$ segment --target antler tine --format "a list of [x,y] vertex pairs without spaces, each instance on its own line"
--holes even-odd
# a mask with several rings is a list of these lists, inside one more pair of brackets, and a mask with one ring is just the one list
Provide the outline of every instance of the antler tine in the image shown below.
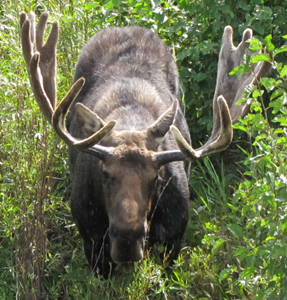
[[36,30],[35,27],[35,14],[31,11],[28,16],[23,11],[20,16],[21,34],[23,52],[35,97],[40,107],[42,112],[50,123],[52,119],[52,115],[56,105],[56,69],[57,65],[56,58],[56,47],[58,39],[59,25],[57,21],[54,21],[51,31],[46,44],[43,46],[43,36],[49,14],[45,11],[41,16]]
[[37,27],[36,33],[36,37],[35,41],[36,49],[40,49],[43,47],[43,43],[44,33],[47,23],[49,15],[49,13],[47,12],[43,12],[40,17],[39,20]]
[[51,104],[51,102],[46,93],[43,84],[43,80],[39,65],[40,57],[40,53],[36,52],[31,59],[29,69],[30,77],[30,81],[33,88],[34,94],[34,95],[41,110],[47,120],[51,123],[52,117],[54,111],[54,107]]
[[34,52],[34,47],[33,47],[35,39],[35,17],[34,13],[30,12],[29,17],[29,19],[26,14],[27,13],[21,12],[20,16],[21,36],[22,48],[25,61],[28,71],[29,71],[29,64]]
[[[40,54],[42,55],[42,59],[40,61],[40,67],[43,77],[44,88],[50,100],[51,105],[54,109],[56,107],[57,95],[56,79],[57,69],[56,48],[58,40],[59,34],[59,25],[58,21],[54,21],[50,33],[48,37],[45,45],[43,45],[43,36],[44,30],[46,26],[47,20],[49,15],[48,12],[44,12],[40,17],[39,23],[36,32],[36,43],[37,49],[41,49]],[[41,47],[42,42],[42,49]]]
[[175,126],[171,126],[171,131],[176,141],[179,148],[184,155],[190,160],[201,158],[215,152],[223,151],[228,147],[231,142],[233,137],[232,122],[228,106],[224,97],[220,96],[217,100],[217,104],[219,109],[220,122],[220,126],[221,130],[218,136],[211,139],[203,146],[197,149],[193,149],[191,145],[187,142],[180,132]]
[[97,151],[97,146],[94,146],[111,131],[115,125],[117,121],[111,120],[106,124],[99,130],[95,133],[89,137],[85,139],[78,139],[72,136],[67,130],[65,122],[66,116],[73,102],[78,95],[82,88],[85,83],[85,79],[82,77],[75,82],[65,97],[64,97],[55,110],[52,117],[52,123],[56,132],[67,144],[72,145],[81,150],[88,149],[93,146],[95,148],[90,150],[93,152]]

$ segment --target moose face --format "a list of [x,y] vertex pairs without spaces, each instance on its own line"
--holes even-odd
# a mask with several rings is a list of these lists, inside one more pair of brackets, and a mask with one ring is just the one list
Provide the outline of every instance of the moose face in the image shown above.
[[118,153],[107,159],[103,166],[103,190],[106,208],[109,219],[109,233],[111,244],[111,257],[116,262],[138,261],[142,259],[145,240],[147,233],[147,217],[151,207],[151,198],[153,189],[157,178],[158,172],[157,164],[149,152],[140,153],[138,149],[123,151],[119,149]]
[[102,182],[104,201],[109,220],[110,253],[114,262],[123,262],[138,261],[142,259],[148,226],[147,219],[151,209],[151,205],[152,197],[161,165],[156,158],[156,152],[148,149],[146,145],[153,145],[157,149],[156,142],[152,143],[146,132],[137,131],[133,132],[122,131],[120,132],[114,131],[103,142],[103,144],[113,145],[113,149],[102,161]]

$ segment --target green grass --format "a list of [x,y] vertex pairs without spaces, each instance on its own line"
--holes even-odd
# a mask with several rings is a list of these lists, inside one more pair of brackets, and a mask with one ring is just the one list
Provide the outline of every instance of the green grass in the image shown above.
[[[273,62],[274,77],[261,82],[265,92],[262,98],[255,92],[252,106],[253,114],[239,123],[236,127],[248,133],[248,139],[234,144],[222,155],[218,155],[193,163],[190,180],[192,200],[190,204],[191,217],[182,244],[182,249],[178,258],[168,271],[159,261],[156,250],[145,254],[144,261],[128,267],[119,266],[114,277],[105,281],[91,273],[84,256],[81,239],[70,214],[69,203],[70,183],[67,162],[67,148],[43,119],[32,93],[21,52],[19,32],[19,12],[34,10],[39,15],[44,9],[51,12],[50,20],[59,19],[61,31],[58,47],[58,99],[62,98],[70,86],[77,57],[84,42],[99,28],[115,25],[137,24],[155,28],[160,24],[161,16],[151,2],[136,2],[126,1],[119,7],[116,1],[93,2],[77,1],[12,1],[0,4],[0,181],[0,299],[88,299],[195,299],[199,300],[248,299],[286,299],[287,275],[286,237],[287,219],[286,114],[286,65]],[[169,18],[158,30],[170,44],[178,34],[173,18]],[[167,14],[180,15],[181,11],[168,8],[175,4],[167,2],[160,8]],[[178,1],[182,11],[190,9],[185,1]],[[201,117],[200,121],[203,125],[212,122]],[[176,44],[177,52],[187,50]],[[284,62],[280,57],[283,53],[274,58]]]

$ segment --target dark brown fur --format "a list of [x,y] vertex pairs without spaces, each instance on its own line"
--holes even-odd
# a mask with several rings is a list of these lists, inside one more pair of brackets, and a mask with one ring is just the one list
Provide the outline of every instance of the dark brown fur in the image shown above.
[[[101,145],[117,147],[114,155],[102,161],[86,153],[77,151],[71,146],[69,150],[69,157],[72,174],[72,186],[71,205],[72,213],[83,239],[87,258],[93,268],[97,265],[101,274],[107,277],[110,271],[109,264],[114,256],[118,262],[136,261],[141,259],[141,249],[148,234],[148,244],[160,243],[166,246],[171,260],[177,257],[180,247],[180,242],[188,221],[189,209],[188,171],[190,165],[186,162],[173,162],[159,167],[152,159],[153,152],[178,149],[172,135],[168,132],[163,140],[150,137],[146,131],[172,104],[176,99],[180,99],[179,84],[177,67],[169,50],[156,34],[149,30],[137,27],[129,28],[111,28],[100,31],[86,44],[79,58],[76,70],[75,81],[82,76],[86,78],[86,83],[76,101],[82,103],[93,111],[105,121],[115,119],[117,123],[112,133],[102,140]],[[89,124],[75,113],[75,104],[68,119],[68,130],[74,137],[83,138],[93,133],[93,124]],[[174,122],[186,139],[190,142],[188,127],[182,112],[179,108]],[[147,234],[147,226],[151,231]]]

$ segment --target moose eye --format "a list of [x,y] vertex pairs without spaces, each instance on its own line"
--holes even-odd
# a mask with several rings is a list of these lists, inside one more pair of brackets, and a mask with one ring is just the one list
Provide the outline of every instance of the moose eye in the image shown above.
[[116,177],[112,174],[108,173],[110,172],[104,171],[103,170],[102,177],[103,183],[106,187],[110,187],[111,185],[115,185],[116,181]]
[[150,183],[151,186],[155,186],[157,183],[159,178],[158,174]]
[[108,181],[110,178],[109,173],[105,171],[103,171],[103,177],[104,181]]
[[166,181],[161,177],[159,176],[161,175],[157,175],[155,179],[153,181],[153,185],[155,186],[159,186],[157,187],[163,186],[164,183],[165,185]]

